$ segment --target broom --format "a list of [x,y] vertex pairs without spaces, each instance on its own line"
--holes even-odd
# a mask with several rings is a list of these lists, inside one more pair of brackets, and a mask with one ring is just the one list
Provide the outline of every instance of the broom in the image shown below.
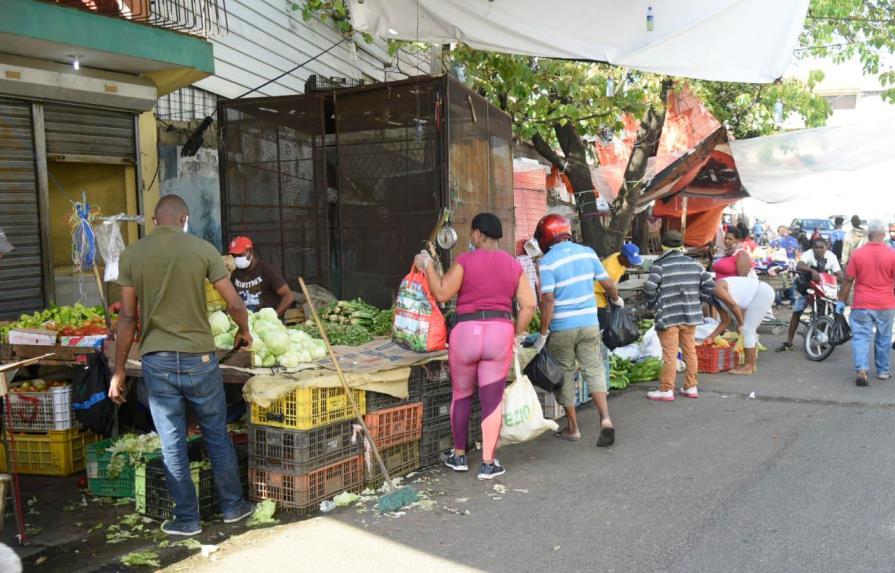
[[[389,493],[380,497],[378,501],[378,507],[381,512],[392,512],[411,504],[418,499],[417,493],[411,487],[406,487],[398,489],[394,487],[389,474],[374,440],[370,437],[369,442],[373,453],[384,477]],[[315,306],[304,281],[299,276],[299,283],[314,320],[328,351],[337,373],[339,379],[353,408],[356,417],[366,436],[371,436],[352,392],[348,385],[330,341],[317,313]]]

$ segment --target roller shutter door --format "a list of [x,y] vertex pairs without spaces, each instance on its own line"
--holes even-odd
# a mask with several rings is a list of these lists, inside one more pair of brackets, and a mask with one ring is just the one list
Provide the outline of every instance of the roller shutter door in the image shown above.
[[135,127],[134,115],[129,113],[47,103],[44,107],[45,111],[45,128],[48,159],[53,160],[54,156],[63,155],[69,156],[75,155],[98,156],[136,160]]
[[44,306],[44,301],[38,199],[31,110],[31,103],[0,99],[0,224],[10,241],[16,248],[14,252],[0,260],[0,319],[16,318],[20,313],[33,311]]

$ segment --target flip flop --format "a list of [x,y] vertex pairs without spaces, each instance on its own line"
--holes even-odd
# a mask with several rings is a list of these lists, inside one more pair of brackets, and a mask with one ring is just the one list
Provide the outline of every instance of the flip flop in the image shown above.
[[555,431],[554,436],[559,439],[572,442],[575,442],[580,440],[580,435],[576,437],[575,436],[571,436],[564,434],[561,432],[556,432]]
[[751,375],[755,374],[757,371],[756,369],[748,370],[742,370],[732,369],[728,371],[728,374],[733,375],[738,375],[742,376]]
[[600,435],[597,441],[597,447],[607,447],[613,445],[615,440],[615,429],[611,427],[607,428],[601,428]]

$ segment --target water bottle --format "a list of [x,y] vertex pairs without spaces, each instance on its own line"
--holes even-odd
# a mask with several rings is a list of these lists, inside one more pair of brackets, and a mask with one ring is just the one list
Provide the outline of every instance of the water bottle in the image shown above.
[[652,6],[649,6],[647,11],[646,22],[647,30],[651,32],[654,30],[654,17],[653,10]]

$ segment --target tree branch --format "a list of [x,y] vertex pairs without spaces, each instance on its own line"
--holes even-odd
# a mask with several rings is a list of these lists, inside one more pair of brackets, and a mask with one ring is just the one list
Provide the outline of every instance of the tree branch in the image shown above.
[[536,133],[532,138],[532,144],[539,153],[562,172],[565,168],[566,163],[565,159],[559,156],[539,133]]

